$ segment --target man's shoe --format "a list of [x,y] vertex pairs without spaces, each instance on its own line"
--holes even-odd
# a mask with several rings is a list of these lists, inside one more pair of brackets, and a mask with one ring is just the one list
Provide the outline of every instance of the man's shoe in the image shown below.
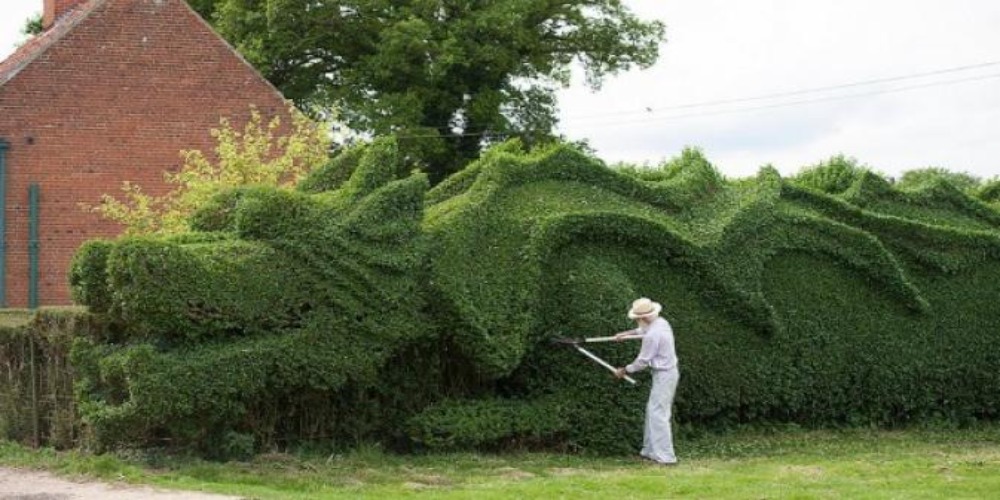
[[665,466],[677,466],[680,461],[668,462],[664,462],[656,460],[646,455],[640,454],[641,460],[651,462],[658,465]]

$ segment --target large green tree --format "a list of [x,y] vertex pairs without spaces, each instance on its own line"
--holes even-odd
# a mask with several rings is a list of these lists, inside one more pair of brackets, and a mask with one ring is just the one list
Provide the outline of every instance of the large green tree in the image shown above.
[[597,89],[604,77],[635,67],[646,68],[656,60],[664,32],[662,23],[640,20],[618,0],[188,0],[275,85],[302,108],[315,110],[338,109],[341,119],[356,130],[379,134],[395,133],[400,136],[402,149],[426,169],[434,182],[476,156],[484,145],[515,136],[531,144],[549,138],[556,122],[556,89],[569,84],[572,62],[580,61],[588,84]]

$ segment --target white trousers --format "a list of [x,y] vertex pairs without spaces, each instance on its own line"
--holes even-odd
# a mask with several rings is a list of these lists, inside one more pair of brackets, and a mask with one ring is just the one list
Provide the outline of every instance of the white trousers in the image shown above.
[[644,431],[643,447],[640,454],[647,458],[660,463],[673,463],[677,461],[674,451],[671,426],[672,408],[674,398],[679,379],[679,370],[675,368],[670,370],[652,372],[652,386],[647,404]]

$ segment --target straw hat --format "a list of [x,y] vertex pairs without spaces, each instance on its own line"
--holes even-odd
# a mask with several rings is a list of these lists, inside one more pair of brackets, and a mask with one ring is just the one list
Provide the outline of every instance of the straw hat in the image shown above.
[[662,308],[661,304],[653,301],[648,298],[643,297],[638,299],[633,302],[631,307],[627,314],[630,319],[636,319],[659,315]]

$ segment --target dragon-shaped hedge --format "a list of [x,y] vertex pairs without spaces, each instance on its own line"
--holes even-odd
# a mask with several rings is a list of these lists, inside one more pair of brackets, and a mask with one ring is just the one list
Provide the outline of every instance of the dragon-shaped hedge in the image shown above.
[[[623,312],[634,297],[649,296],[661,302],[675,331],[682,376],[674,414],[682,430],[756,421],[796,422],[806,424],[895,424],[932,417],[958,420],[996,418],[1000,409],[1000,212],[942,181],[904,192],[876,174],[859,171],[838,183],[796,182],[765,166],[754,179],[726,180],[695,150],[656,169],[614,169],[568,145],[524,151],[517,142],[503,144],[431,190],[423,174],[409,174],[391,138],[342,153],[292,191],[252,187],[223,193],[193,217],[195,232],[183,236],[92,241],[78,252],[71,277],[76,298],[113,326],[77,343],[74,350],[84,417],[99,445],[197,444],[204,450],[273,446],[308,440],[347,445],[368,440],[403,447],[453,448],[523,446],[616,453],[639,443],[645,389],[624,386],[576,352],[551,346],[552,337],[605,335],[629,326]],[[635,356],[636,344],[603,344],[594,349],[620,365]]]

